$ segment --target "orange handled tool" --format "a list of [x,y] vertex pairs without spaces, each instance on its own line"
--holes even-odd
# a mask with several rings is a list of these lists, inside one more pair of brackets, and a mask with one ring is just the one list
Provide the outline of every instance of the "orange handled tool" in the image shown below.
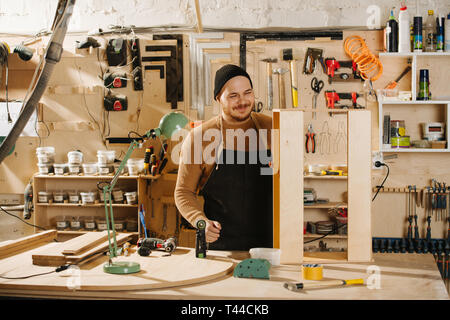
[[408,66],[400,75],[395,81],[391,81],[386,85],[385,89],[393,89],[397,86],[399,81],[411,70],[411,66]]
[[310,149],[312,153],[315,153],[315,133],[314,133],[312,128],[312,124],[309,124],[308,128],[308,132],[306,134],[306,145],[305,143],[306,148],[306,152],[309,153]]

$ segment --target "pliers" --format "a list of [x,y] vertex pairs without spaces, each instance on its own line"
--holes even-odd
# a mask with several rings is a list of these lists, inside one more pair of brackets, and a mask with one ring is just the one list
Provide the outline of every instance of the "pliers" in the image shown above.
[[310,150],[310,148],[312,153],[315,153],[315,144],[316,146],[315,139],[315,134],[313,131],[312,124],[309,124],[308,126],[308,130],[306,134],[306,141],[305,145],[306,149],[306,151],[308,154]]

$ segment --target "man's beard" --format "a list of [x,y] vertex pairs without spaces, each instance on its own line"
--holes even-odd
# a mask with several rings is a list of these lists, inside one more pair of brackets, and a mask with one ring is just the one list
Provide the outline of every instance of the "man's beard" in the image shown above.
[[245,105],[241,105],[237,107],[239,108],[243,108],[247,111],[244,113],[240,113],[240,111],[236,110],[238,108],[233,109],[232,111],[234,111],[236,113],[230,112],[230,116],[233,120],[238,121],[243,121],[247,119],[248,119],[252,110],[252,106],[251,104],[247,104]]

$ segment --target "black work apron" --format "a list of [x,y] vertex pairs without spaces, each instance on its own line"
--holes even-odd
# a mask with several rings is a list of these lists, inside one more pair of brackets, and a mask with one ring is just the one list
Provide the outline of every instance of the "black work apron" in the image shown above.
[[[259,155],[257,151],[248,152],[244,151],[223,150],[216,165],[207,182],[200,193],[204,198],[204,211],[207,219],[218,221],[222,226],[219,239],[209,245],[209,249],[216,250],[242,250],[246,251],[251,248],[260,247],[273,248],[273,218],[272,195],[272,175],[261,175],[261,168],[269,168],[268,164],[261,163]],[[239,161],[240,157],[245,157],[245,162]],[[270,150],[266,150],[266,155],[270,156]],[[249,159],[258,159],[255,161],[250,162]],[[234,161],[230,162],[231,157]]]

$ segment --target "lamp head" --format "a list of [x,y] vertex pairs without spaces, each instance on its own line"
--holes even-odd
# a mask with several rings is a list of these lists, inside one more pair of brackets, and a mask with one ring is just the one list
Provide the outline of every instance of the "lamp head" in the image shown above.
[[166,138],[171,138],[173,134],[180,130],[184,128],[189,121],[187,117],[183,113],[179,112],[171,112],[164,115],[161,119],[158,128],[153,129],[149,130],[146,134],[147,137],[155,138],[160,136],[164,136]]

